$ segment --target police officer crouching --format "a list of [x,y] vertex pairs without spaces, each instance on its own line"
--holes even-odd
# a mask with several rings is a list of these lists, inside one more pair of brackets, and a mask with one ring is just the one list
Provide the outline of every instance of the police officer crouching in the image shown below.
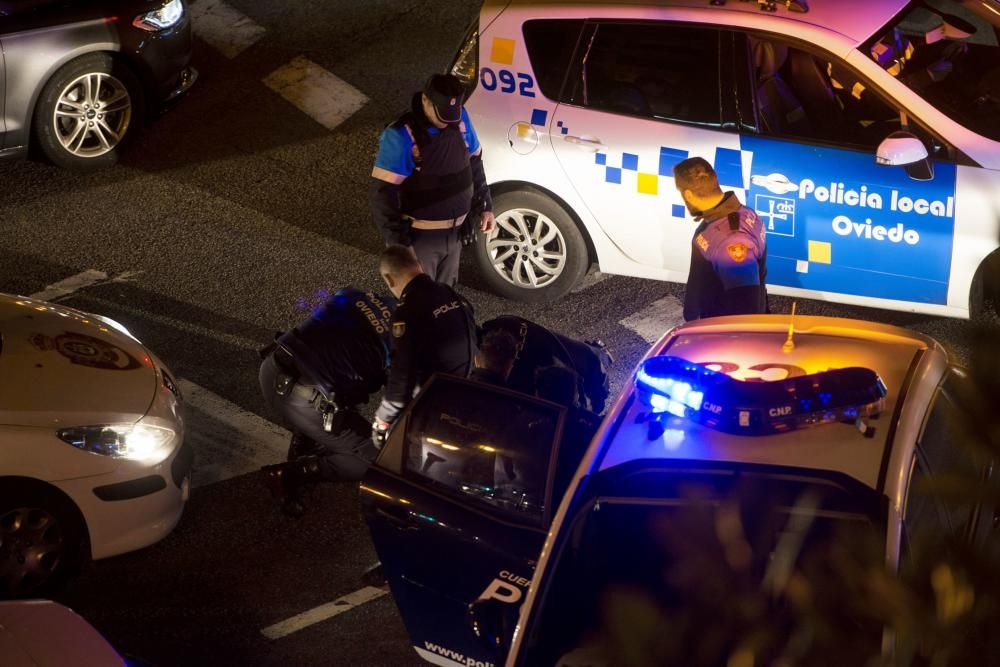
[[435,281],[425,273],[411,248],[397,244],[388,246],[380,255],[380,272],[388,287],[399,300],[391,322],[391,364],[385,390],[373,424],[372,439],[380,447],[390,427],[421,386],[435,373],[446,373],[464,377],[469,377],[476,351],[476,328],[472,306],[451,287]]
[[517,357],[517,342],[513,335],[503,330],[494,330],[486,333],[480,342],[474,360],[474,368],[470,375],[470,379],[480,382],[506,387]]
[[675,184],[691,214],[700,222],[694,233],[689,274],[686,289],[683,313],[685,321],[723,315],[768,313],[766,286],[766,242],[764,224],[754,211],[742,205],[734,192],[722,192],[715,170],[704,158],[694,157],[679,162],[673,169]]
[[377,452],[371,442],[369,422],[359,413],[359,406],[383,386],[386,375],[388,334],[393,303],[390,299],[348,287],[337,292],[300,325],[281,335],[262,352],[263,360],[258,374],[264,400],[293,432],[287,462],[264,467],[266,480],[274,495],[283,501],[282,509],[287,515],[299,516],[304,510],[301,491],[304,484],[320,481],[358,481],[364,475]]
[[529,394],[536,393],[536,374],[539,369],[551,366],[561,366],[571,370],[579,385],[577,393],[581,407],[587,407],[597,414],[602,413],[609,394],[609,372],[613,360],[601,341],[579,341],[555,332],[541,325],[516,315],[503,315],[482,323],[481,333],[484,340],[494,332],[505,331],[514,338],[516,347],[515,361],[507,380],[507,385],[514,390]]
[[434,74],[421,92],[413,95],[411,109],[383,130],[369,188],[369,199],[376,225],[387,245],[400,244],[412,247],[424,270],[434,280],[453,287],[457,283],[461,246],[475,239],[476,229],[491,233],[496,225],[492,212],[492,204],[483,166],[480,143],[467,113],[463,108],[464,87],[454,75]]

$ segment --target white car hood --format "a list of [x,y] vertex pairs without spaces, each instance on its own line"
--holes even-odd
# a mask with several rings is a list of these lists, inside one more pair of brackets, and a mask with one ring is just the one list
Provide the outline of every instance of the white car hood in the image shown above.
[[57,603],[45,600],[0,602],[0,663],[6,667],[61,667],[69,664],[78,667],[100,667],[125,666],[125,661],[91,625],[73,611]]
[[155,393],[157,378],[153,363],[145,348],[133,338],[116,330],[112,325],[88,313],[46,302],[4,294],[0,296],[0,424],[43,427],[134,422],[146,414]]

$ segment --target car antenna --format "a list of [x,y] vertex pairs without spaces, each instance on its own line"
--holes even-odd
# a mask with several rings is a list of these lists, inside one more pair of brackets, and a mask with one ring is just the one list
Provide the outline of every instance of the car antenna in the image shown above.
[[787,339],[782,346],[782,352],[787,354],[792,352],[795,348],[795,345],[793,337],[794,333],[794,320],[796,308],[796,302],[793,301],[790,319]]

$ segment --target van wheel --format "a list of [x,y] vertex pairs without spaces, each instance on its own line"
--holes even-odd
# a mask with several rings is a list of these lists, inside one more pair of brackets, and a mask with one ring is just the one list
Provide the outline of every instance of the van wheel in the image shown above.
[[116,163],[121,148],[134,132],[136,122],[141,116],[140,86],[132,72],[105,53],[93,53],[78,58],[66,64],[47,82],[40,95],[33,121],[35,138],[43,154],[57,166],[72,169],[100,168]]
[[11,486],[0,493],[0,598],[38,597],[52,590],[81,564],[84,542],[84,530],[75,511],[64,498],[33,485],[22,485],[15,482],[5,482]]
[[492,233],[478,236],[475,252],[476,260],[481,274],[493,291],[509,299],[531,303],[550,302],[564,295],[580,281],[589,266],[590,260],[586,243],[577,225],[564,209],[547,196],[533,191],[516,191],[502,194],[494,199],[493,206],[497,227]]

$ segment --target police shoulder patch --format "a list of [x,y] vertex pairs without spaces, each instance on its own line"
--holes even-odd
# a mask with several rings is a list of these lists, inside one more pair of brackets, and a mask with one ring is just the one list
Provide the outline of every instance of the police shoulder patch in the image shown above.
[[734,262],[741,263],[747,258],[747,247],[745,243],[734,243],[727,246],[727,252],[729,256]]
[[392,323],[392,333],[393,337],[397,338],[401,338],[405,333],[405,329],[406,325],[404,321],[397,321]]

